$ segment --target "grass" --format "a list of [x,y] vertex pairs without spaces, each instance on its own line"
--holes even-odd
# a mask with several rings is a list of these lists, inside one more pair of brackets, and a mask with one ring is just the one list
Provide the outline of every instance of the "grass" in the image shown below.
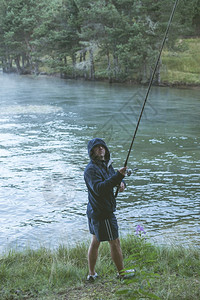
[[56,250],[52,251],[44,248],[35,251],[30,249],[20,252],[11,251],[0,258],[0,299],[43,299],[51,300],[56,299],[60,300],[65,299],[153,299],[200,299],[200,250],[195,248],[172,247],[167,247],[155,246],[144,239],[133,235],[129,235],[121,239],[126,268],[136,268],[136,274],[131,281],[120,282],[116,277],[116,270],[110,258],[110,253],[108,243],[102,243],[96,268],[97,272],[100,274],[100,278],[93,284],[86,282],[87,271],[87,254],[88,244],[80,244],[73,248],[68,248],[61,246]]
[[174,52],[176,51],[164,51],[162,57],[161,81],[161,82],[166,83],[172,84],[193,85],[200,85],[200,51],[199,53],[200,45],[200,38],[192,39],[186,39],[178,41],[177,47],[180,51]]

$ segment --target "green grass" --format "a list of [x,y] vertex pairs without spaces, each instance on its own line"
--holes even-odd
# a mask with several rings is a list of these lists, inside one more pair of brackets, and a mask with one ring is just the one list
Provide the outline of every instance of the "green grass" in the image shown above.
[[152,298],[159,299],[200,299],[200,250],[196,248],[185,248],[178,246],[164,247],[156,246],[141,238],[130,235],[121,240],[126,266],[128,268],[134,267],[136,270],[136,275],[131,282],[120,282],[116,277],[116,270],[110,258],[110,251],[107,243],[102,243],[96,268],[97,272],[100,274],[100,278],[93,284],[86,282],[87,270],[87,254],[88,244],[80,244],[73,248],[68,248],[61,246],[56,250],[52,251],[42,248],[36,251],[28,249],[22,252],[11,251],[0,258],[0,299],[60,299],[148,299]]
[[195,85],[199,85],[200,83],[200,38],[194,39],[188,39],[180,40],[176,47],[182,51],[172,52],[168,51],[164,51],[162,57],[161,81],[161,82],[166,83],[172,84]]

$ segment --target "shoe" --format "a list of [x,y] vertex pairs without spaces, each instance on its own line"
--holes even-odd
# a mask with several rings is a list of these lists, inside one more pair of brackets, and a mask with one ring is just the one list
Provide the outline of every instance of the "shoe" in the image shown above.
[[98,273],[97,275],[96,271],[94,275],[90,275],[90,273],[87,277],[87,281],[93,282],[98,276]]
[[131,277],[135,276],[135,271],[136,273],[135,269],[130,269],[125,271],[121,274],[118,273],[117,278],[121,280],[133,278]]

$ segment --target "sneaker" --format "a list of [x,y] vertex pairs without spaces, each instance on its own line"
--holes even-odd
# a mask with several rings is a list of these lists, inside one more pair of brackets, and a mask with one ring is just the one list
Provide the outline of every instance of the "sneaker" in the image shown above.
[[94,275],[90,275],[90,273],[87,277],[87,281],[93,282],[98,276],[98,273],[97,275],[96,271]]
[[130,269],[128,270],[127,270],[121,274],[118,273],[117,278],[121,280],[132,278],[135,274],[136,270],[135,272],[135,269]]

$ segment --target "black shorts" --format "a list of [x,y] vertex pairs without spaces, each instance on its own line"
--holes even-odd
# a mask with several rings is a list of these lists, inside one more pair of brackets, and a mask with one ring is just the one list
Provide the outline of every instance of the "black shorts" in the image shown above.
[[97,239],[99,242],[106,241],[111,241],[117,239],[119,235],[118,234],[118,227],[117,220],[114,214],[112,214],[109,218],[100,220],[92,219],[88,218],[89,229],[91,234],[95,235]]

